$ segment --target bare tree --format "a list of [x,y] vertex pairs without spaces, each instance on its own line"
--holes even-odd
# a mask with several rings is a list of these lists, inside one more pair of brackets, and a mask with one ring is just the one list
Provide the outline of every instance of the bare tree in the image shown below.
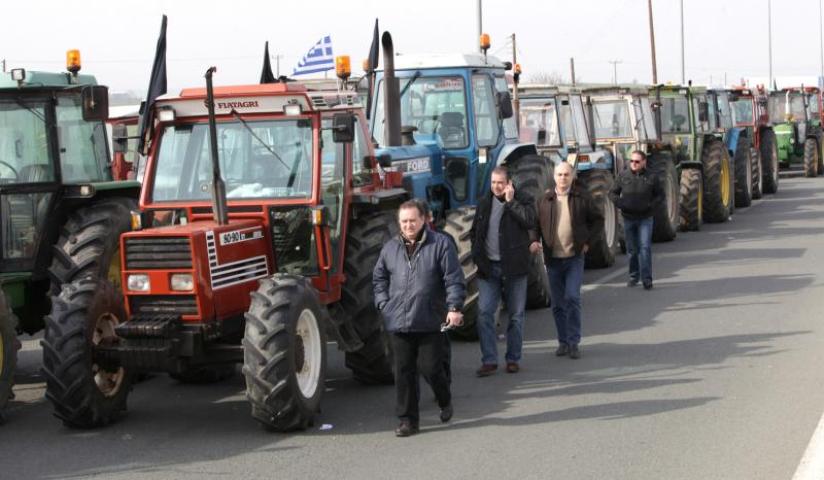
[[[548,71],[538,71],[538,72],[528,74],[524,83],[529,84],[557,85],[570,83],[568,78],[564,75],[556,71],[546,72]],[[579,83],[582,81],[580,77],[576,75],[576,82]]]

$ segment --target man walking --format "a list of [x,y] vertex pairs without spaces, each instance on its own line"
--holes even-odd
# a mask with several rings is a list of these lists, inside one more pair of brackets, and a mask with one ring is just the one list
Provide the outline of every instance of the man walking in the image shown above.
[[498,356],[496,340],[495,315],[503,292],[505,305],[509,315],[509,323],[507,328],[506,369],[508,373],[518,373],[522,352],[522,337],[527,291],[527,275],[530,263],[530,229],[535,229],[536,215],[533,198],[515,190],[506,168],[498,166],[491,173],[491,191],[480,200],[470,232],[472,243],[472,257],[478,269],[479,293],[479,316],[477,326],[482,357],[480,367],[475,373],[480,377],[496,373]]
[[604,222],[603,213],[595,206],[587,190],[574,184],[574,167],[566,162],[561,162],[554,170],[555,187],[547,191],[538,203],[538,219],[541,241],[531,243],[530,250],[536,254],[542,247],[547,264],[553,313],[557,331],[559,345],[556,351],[557,356],[569,355],[572,359],[580,359],[581,319],[581,290],[584,266],[584,257],[592,240],[597,238]]
[[461,311],[465,298],[464,276],[455,250],[446,235],[425,228],[426,213],[419,203],[411,199],[400,206],[398,214],[401,234],[384,244],[373,272],[375,306],[382,312],[393,349],[396,392],[396,413],[401,422],[394,432],[399,438],[417,434],[419,427],[419,370],[431,386],[441,409],[440,420],[447,423],[453,415],[450,384],[444,369],[445,344],[441,330],[442,322],[448,327],[461,325],[463,320]]
[[664,200],[664,192],[657,177],[646,169],[646,154],[641,151],[633,151],[628,168],[622,171],[609,195],[611,200],[622,212],[627,249],[629,256],[629,287],[634,287],[641,281],[645,290],[653,289],[651,247],[654,213]]

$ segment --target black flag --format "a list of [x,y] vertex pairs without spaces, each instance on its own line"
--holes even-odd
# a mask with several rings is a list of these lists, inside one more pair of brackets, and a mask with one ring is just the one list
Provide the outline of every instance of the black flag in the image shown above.
[[263,84],[272,83],[276,83],[277,80],[274,75],[272,71],[269,52],[268,47],[268,40],[265,44],[264,60],[261,74],[260,83]]
[[369,90],[367,98],[366,113],[367,120],[371,117],[372,98],[374,87],[375,73],[379,60],[379,33],[378,20],[376,17],[372,42],[369,53],[367,69],[366,73],[368,78],[368,88]]
[[138,145],[138,152],[145,155],[145,137],[147,132],[151,127],[150,123],[152,119],[151,109],[156,98],[167,92],[166,53],[166,37],[167,17],[163,14],[160,34],[158,40],[146,99],[141,107],[141,114]]

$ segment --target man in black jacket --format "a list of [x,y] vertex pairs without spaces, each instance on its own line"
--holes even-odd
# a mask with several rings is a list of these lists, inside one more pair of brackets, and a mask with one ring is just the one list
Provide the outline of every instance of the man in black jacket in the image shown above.
[[496,167],[491,173],[491,191],[480,200],[471,228],[472,256],[478,270],[479,302],[478,332],[483,363],[475,373],[479,376],[489,376],[497,371],[497,353],[495,315],[503,292],[505,305],[509,314],[506,355],[507,373],[517,373],[522,353],[522,335],[527,292],[527,275],[530,263],[530,229],[534,229],[536,222],[534,199],[521,192],[516,192],[505,167]]
[[641,151],[633,151],[628,168],[620,174],[609,196],[612,201],[622,212],[627,249],[629,256],[629,287],[635,286],[642,280],[644,289],[648,290],[653,288],[651,247],[654,215],[656,209],[660,207],[664,199],[664,194],[658,178],[646,169],[646,154]]
[[460,326],[463,319],[461,311],[465,298],[464,276],[455,249],[446,235],[424,228],[427,214],[418,202],[411,200],[401,204],[398,214],[401,234],[385,243],[373,271],[374,304],[383,314],[386,330],[390,333],[394,356],[396,395],[396,414],[401,419],[395,435],[404,437],[417,433],[419,426],[419,389],[418,368],[431,386],[441,409],[440,420],[448,423],[453,413],[449,381],[444,370],[444,340],[440,325]]

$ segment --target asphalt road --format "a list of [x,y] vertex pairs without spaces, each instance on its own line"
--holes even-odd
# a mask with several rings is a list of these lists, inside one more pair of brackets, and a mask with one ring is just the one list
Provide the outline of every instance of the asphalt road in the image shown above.
[[523,371],[479,379],[472,375],[480,360],[477,343],[454,343],[455,416],[451,424],[440,425],[430,391],[423,390],[422,433],[407,439],[394,438],[393,387],[363,387],[351,379],[340,354],[330,346],[327,389],[319,422],[308,432],[285,435],[265,432],[250,418],[241,375],[216,385],[184,386],[161,375],[135,386],[126,419],[101,430],[77,431],[64,428],[51,414],[38,373],[40,353],[33,342],[27,342],[8,423],[0,428],[0,479],[82,478],[93,477],[112,479],[201,478],[400,478],[743,479],[791,479],[824,410],[824,329],[821,322],[824,298],[820,272],[824,269],[824,179],[782,179],[780,192],[737,212],[729,223],[704,226],[700,232],[680,234],[675,242],[654,245],[655,290],[625,287],[626,260],[621,258],[614,269],[586,272],[582,360],[554,357],[554,329],[548,309],[527,314]]

